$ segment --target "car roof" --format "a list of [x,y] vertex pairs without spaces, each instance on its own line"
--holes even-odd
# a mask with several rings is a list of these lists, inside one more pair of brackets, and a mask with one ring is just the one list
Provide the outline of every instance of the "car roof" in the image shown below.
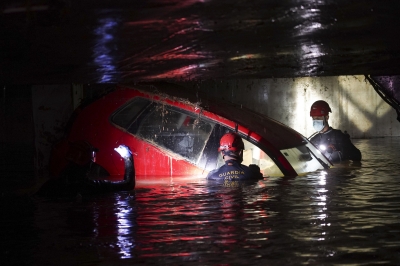
[[174,101],[182,102],[182,103],[205,110],[225,118],[245,127],[260,136],[280,150],[301,146],[307,142],[306,138],[293,129],[267,116],[251,110],[243,106],[219,99],[213,98],[202,92],[191,89],[175,84],[167,82],[147,82],[131,85],[118,85],[117,88],[124,89],[128,88],[138,90],[144,93],[152,96],[157,95],[162,99],[168,98]]

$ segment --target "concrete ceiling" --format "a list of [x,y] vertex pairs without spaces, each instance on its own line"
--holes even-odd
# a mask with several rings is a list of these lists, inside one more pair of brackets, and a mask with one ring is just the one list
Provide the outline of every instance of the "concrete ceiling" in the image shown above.
[[0,84],[121,83],[153,79],[235,79],[369,74],[374,75],[400,75],[400,39],[397,35],[400,28],[400,1],[396,0],[191,0],[150,0],[146,1],[118,0],[33,0],[29,1],[3,0],[0,6]]

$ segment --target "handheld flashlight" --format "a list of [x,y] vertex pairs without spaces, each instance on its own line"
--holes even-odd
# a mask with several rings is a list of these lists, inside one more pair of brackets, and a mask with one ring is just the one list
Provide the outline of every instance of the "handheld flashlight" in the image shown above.
[[324,144],[319,145],[319,150],[324,151],[328,151],[326,152],[331,153],[333,152],[333,148],[331,146],[327,146]]

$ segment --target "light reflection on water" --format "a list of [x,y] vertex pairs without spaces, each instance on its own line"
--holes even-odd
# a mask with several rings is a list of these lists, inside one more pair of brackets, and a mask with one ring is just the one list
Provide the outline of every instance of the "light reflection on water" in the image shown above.
[[[339,165],[327,171],[321,171],[294,178],[272,178],[239,187],[228,187],[202,182],[180,182],[139,188],[130,193],[124,192],[92,197],[84,197],[82,202],[77,202],[73,199],[55,199],[32,198],[23,203],[19,201],[2,205],[2,210],[9,214],[2,226],[4,247],[2,257],[17,263],[24,254],[24,260],[31,265],[55,264],[60,265],[82,264],[109,265],[113,263],[161,264],[170,263],[175,265],[190,262],[206,265],[231,264],[239,265],[243,264],[296,265],[303,264],[326,265],[338,264],[355,265],[388,264],[393,265],[400,264],[400,197],[398,190],[400,183],[398,159],[400,147],[400,138],[353,140],[363,153],[362,164]],[[25,240],[21,247],[21,239]]]

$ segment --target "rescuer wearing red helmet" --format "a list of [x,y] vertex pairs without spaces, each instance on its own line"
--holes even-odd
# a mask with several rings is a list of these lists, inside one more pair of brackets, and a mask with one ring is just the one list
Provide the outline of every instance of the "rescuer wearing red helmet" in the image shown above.
[[362,156],[360,150],[355,147],[351,141],[349,136],[345,130],[345,134],[340,130],[334,129],[330,127],[328,122],[329,118],[329,113],[332,112],[330,107],[328,103],[322,100],[320,100],[313,103],[311,107],[310,114],[313,120],[313,127],[317,132],[310,137],[310,141],[329,159],[333,162],[339,162],[347,160],[360,161]]
[[211,171],[207,177],[209,179],[231,181],[238,181],[245,180],[258,179],[262,178],[262,174],[260,172],[260,168],[256,165],[249,165],[251,166],[242,165],[243,157],[244,144],[242,138],[236,133],[225,133],[220,140],[220,146],[218,150],[224,158],[225,164],[218,169]]

